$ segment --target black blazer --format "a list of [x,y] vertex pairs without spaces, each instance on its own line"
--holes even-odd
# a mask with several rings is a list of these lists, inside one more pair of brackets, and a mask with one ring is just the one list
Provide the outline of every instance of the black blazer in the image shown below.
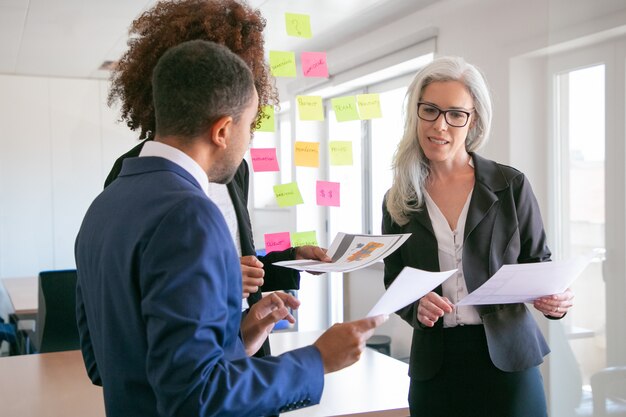
[[[504,264],[528,263],[549,261],[551,254],[546,244],[546,238],[538,205],[530,185],[523,174],[515,169],[483,158],[472,153],[475,172],[475,184],[467,216],[464,234],[463,269],[469,293],[485,282]],[[524,303],[499,305],[479,306],[478,310],[485,328],[490,356],[495,366],[504,371],[520,371],[540,364],[549,350],[547,343]],[[402,247],[385,259],[384,283],[387,288],[405,266],[431,271],[439,271],[438,247],[426,205],[418,212],[414,212],[406,225],[401,226],[393,222],[383,202],[383,234],[408,233],[412,234]],[[412,341],[409,372],[410,376],[419,380],[427,380],[435,375],[442,363],[443,341],[442,336],[443,320],[438,320],[433,328],[427,328],[417,320],[416,313],[418,302],[396,312],[414,328]],[[435,291],[441,295],[443,290],[440,285]]]
[[[244,159],[238,169],[232,181],[226,185],[233,204],[238,223],[242,256],[256,255],[250,218],[247,206],[249,186],[249,169],[247,163]],[[263,268],[265,272],[264,283],[257,293],[250,294],[248,301],[249,305],[253,305],[261,299],[263,291],[269,291],[299,289],[300,276],[297,270],[272,265],[273,262],[296,259],[294,248],[283,251],[276,251],[264,256],[258,256],[259,260],[264,264]],[[145,142],[143,141],[118,158],[115,162],[105,181],[105,188],[119,176],[124,158],[138,157]],[[271,354],[268,339],[255,356],[266,356]]]

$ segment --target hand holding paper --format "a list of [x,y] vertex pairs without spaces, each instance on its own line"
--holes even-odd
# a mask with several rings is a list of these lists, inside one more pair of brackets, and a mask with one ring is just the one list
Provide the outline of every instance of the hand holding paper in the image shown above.
[[456,305],[475,305],[521,303],[533,302],[535,299],[549,295],[563,293],[588,265],[592,258],[588,256],[561,261],[508,265],[502,266],[487,282],[459,301]]
[[366,317],[370,317],[382,314],[391,314],[419,299],[434,289],[457,271],[456,269],[442,272],[429,272],[409,267],[404,268],[389,287],[373,308],[369,312]]

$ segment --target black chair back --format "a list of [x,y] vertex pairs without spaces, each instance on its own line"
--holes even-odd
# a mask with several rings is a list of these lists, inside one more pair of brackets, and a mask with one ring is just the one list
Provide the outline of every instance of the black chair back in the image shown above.
[[39,302],[36,327],[36,349],[40,353],[80,349],[78,330],[76,322],[76,293],[77,273],[75,269],[70,270],[44,271],[39,273]]

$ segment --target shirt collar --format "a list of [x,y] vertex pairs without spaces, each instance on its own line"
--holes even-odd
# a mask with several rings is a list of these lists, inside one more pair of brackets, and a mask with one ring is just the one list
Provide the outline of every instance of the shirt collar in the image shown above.
[[208,194],[209,182],[206,172],[202,168],[195,160],[185,153],[178,149],[163,143],[152,140],[150,141],[146,141],[138,157],[152,156],[161,157],[170,161],[178,165],[191,174],[201,187],[205,194]]

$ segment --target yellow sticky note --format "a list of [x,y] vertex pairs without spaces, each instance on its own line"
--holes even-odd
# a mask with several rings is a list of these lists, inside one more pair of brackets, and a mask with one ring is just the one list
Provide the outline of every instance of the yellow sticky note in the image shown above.
[[303,14],[285,13],[285,18],[287,34],[290,36],[305,38],[311,38],[312,34],[310,22],[310,16]]
[[303,204],[303,200],[297,184],[296,182],[283,184],[277,185],[276,184],[273,188],[277,202],[280,207],[295,206],[293,205]]
[[296,66],[295,53],[287,51],[269,51],[269,55],[270,65],[271,74],[276,77],[296,77]]
[[356,96],[360,118],[364,120],[376,118],[381,118],[382,116],[380,104],[380,98],[379,94],[362,94]]
[[264,105],[266,106],[262,106],[261,114],[259,116],[261,123],[259,127],[256,131],[263,132],[275,132],[275,112],[274,107],[269,105]]
[[295,247],[309,245],[318,246],[316,235],[316,231],[308,231],[306,232],[293,232],[290,234],[292,247]]
[[332,106],[335,113],[336,121],[341,122],[355,120],[359,120],[359,114],[357,110],[357,104],[355,96],[345,96],[331,99]]
[[299,119],[305,121],[324,121],[324,112],[322,100],[322,96],[298,96],[296,97],[299,113]]
[[319,142],[295,142],[294,156],[295,162],[295,166],[312,167],[319,167]]
[[349,165],[353,165],[353,161],[352,142],[348,141],[332,141],[329,143],[330,153],[330,165],[334,166]]

